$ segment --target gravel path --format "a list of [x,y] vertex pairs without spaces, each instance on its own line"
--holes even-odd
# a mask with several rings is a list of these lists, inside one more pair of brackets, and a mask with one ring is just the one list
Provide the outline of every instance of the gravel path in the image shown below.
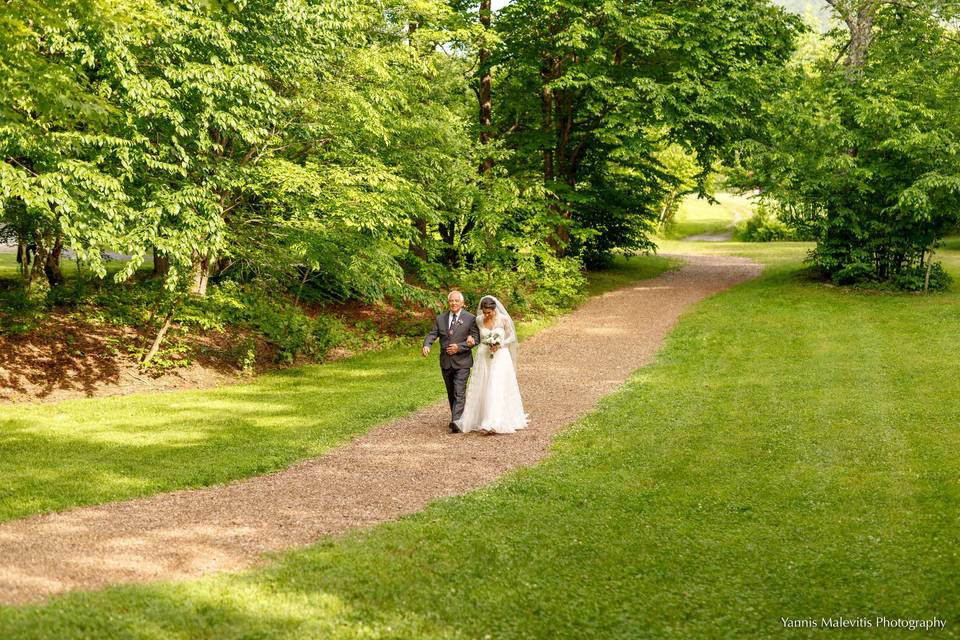
[[680,315],[698,300],[757,275],[761,267],[742,258],[685,256],[682,268],[596,298],[521,345],[519,380],[532,426],[510,436],[456,435],[447,433],[448,411],[444,403],[383,425],[341,447],[277,473],[201,490],[188,490],[0,523],[0,603],[17,604],[37,602],[64,591],[97,589],[110,584],[193,578],[209,572],[238,569],[255,564],[263,553],[307,545],[321,536],[371,525],[418,511],[434,499],[460,494],[489,483],[513,469],[534,464],[546,456],[554,433],[594,409],[599,398],[617,389],[635,369],[649,362]]

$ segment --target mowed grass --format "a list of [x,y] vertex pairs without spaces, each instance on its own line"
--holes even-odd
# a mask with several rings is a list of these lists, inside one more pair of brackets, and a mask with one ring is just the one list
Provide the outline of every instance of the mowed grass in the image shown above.
[[694,195],[687,196],[681,204],[672,222],[661,232],[661,236],[668,240],[679,239],[692,235],[710,233],[722,233],[737,221],[745,219],[753,215],[754,203],[747,197],[729,193],[718,193],[714,196],[718,203],[713,204]]
[[591,296],[599,295],[626,286],[632,282],[655,277],[666,271],[679,268],[683,262],[678,260],[655,255],[638,257],[626,257],[617,255],[609,268],[601,271],[591,272],[588,277],[587,293]]
[[16,261],[16,252],[0,251],[0,279],[11,278],[18,276],[19,272],[19,265]]
[[[935,637],[960,637],[960,372],[952,354],[960,326],[958,290],[930,296],[874,295],[818,285],[797,276],[804,245],[753,245],[727,248],[766,257],[767,270],[760,278],[703,302],[679,323],[654,365],[640,370],[627,386],[560,438],[547,462],[514,473],[490,488],[436,503],[420,514],[282,555],[258,569],[182,583],[116,588],[96,593],[67,595],[40,607],[0,608],[0,638],[740,638],[817,637],[835,630],[785,628],[782,619],[938,619],[947,625]],[[843,637],[914,637],[915,630],[845,629]]]
[[[440,400],[446,396],[437,369],[437,347],[429,359],[420,358],[418,341],[329,364],[303,367],[265,376],[245,384],[213,390],[77,400],[52,404],[6,405],[0,423],[0,521],[73,507],[149,495],[182,488],[207,486],[285,468],[295,461],[321,454],[380,423]],[[588,276],[598,291],[609,283],[654,276],[670,267],[671,262],[652,256],[619,261],[611,270]],[[550,324],[551,318],[540,317],[517,328],[523,338]]]
[[[16,261],[16,252],[15,248],[4,248],[0,253],[0,280],[17,281],[20,277],[20,266]],[[77,263],[74,259],[61,258],[61,268],[66,281],[72,281],[78,274]],[[126,261],[113,259],[106,262],[106,270],[109,277],[122,269]],[[148,258],[138,271],[143,274],[152,270],[152,258]]]
[[294,461],[319,454],[382,421],[440,399],[435,361],[419,358],[413,343],[375,353],[370,353],[336,363],[303,367],[264,376],[248,384],[213,390],[79,400],[56,403],[6,406],[0,425],[0,520],[183,488],[205,486],[284,468]]

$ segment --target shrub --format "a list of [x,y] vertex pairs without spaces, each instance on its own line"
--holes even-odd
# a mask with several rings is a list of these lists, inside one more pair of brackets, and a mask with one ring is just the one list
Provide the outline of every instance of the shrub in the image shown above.
[[335,318],[325,316],[309,317],[297,306],[283,298],[266,295],[263,288],[253,285],[245,286],[228,281],[222,283],[211,296],[205,313],[196,313],[195,318],[202,318],[205,324],[241,324],[261,333],[278,348],[277,360],[290,364],[301,354],[317,358],[323,357],[329,350],[345,339],[345,327]]
[[[923,291],[927,275],[927,269],[925,265],[911,265],[904,267],[896,274],[888,280],[882,281],[876,278],[873,264],[866,262],[856,262],[846,266],[832,275],[831,280],[837,285],[852,285],[864,288],[894,291],[907,291],[916,292]],[[934,263],[930,269],[928,290],[933,291],[945,290],[952,282],[952,278],[943,267],[941,263]]]
[[738,223],[734,231],[734,239],[743,242],[759,242],[788,241],[800,239],[796,231],[781,222],[769,205],[761,202],[756,208],[754,215],[742,222]]
[[[893,283],[896,288],[906,291],[923,291],[926,280],[926,266],[917,265],[905,268],[893,278]],[[934,291],[947,289],[952,281],[952,277],[946,272],[941,263],[937,262],[931,265],[929,279],[929,290]]]

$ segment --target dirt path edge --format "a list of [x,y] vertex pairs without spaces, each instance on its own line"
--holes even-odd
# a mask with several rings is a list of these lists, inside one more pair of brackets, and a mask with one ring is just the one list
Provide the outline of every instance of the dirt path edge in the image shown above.
[[649,363],[680,316],[698,301],[758,275],[762,267],[744,258],[676,255],[685,262],[681,268],[594,298],[520,346],[519,379],[531,427],[510,436],[454,435],[447,432],[448,411],[442,403],[382,425],[336,449],[276,473],[203,489],[182,491],[0,523],[0,603],[20,605],[39,602],[66,591],[99,589],[112,584],[188,579],[212,572],[250,567],[267,553],[309,545],[320,537],[386,521],[421,510],[435,499],[461,494],[490,483],[511,470],[532,465],[547,456],[554,434],[596,408],[598,400],[618,388],[636,369]]

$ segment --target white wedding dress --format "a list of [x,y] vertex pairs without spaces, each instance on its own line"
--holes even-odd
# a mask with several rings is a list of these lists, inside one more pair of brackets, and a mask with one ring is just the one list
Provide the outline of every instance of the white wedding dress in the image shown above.
[[[477,348],[466,394],[465,406],[460,425],[463,432],[478,431],[498,433],[512,433],[527,426],[527,416],[524,412],[515,367],[517,343],[512,320],[497,300],[498,313],[492,329],[485,326],[482,310],[478,310],[477,319],[480,335],[480,343]],[[500,348],[494,353],[484,341],[498,328],[503,334]]]

